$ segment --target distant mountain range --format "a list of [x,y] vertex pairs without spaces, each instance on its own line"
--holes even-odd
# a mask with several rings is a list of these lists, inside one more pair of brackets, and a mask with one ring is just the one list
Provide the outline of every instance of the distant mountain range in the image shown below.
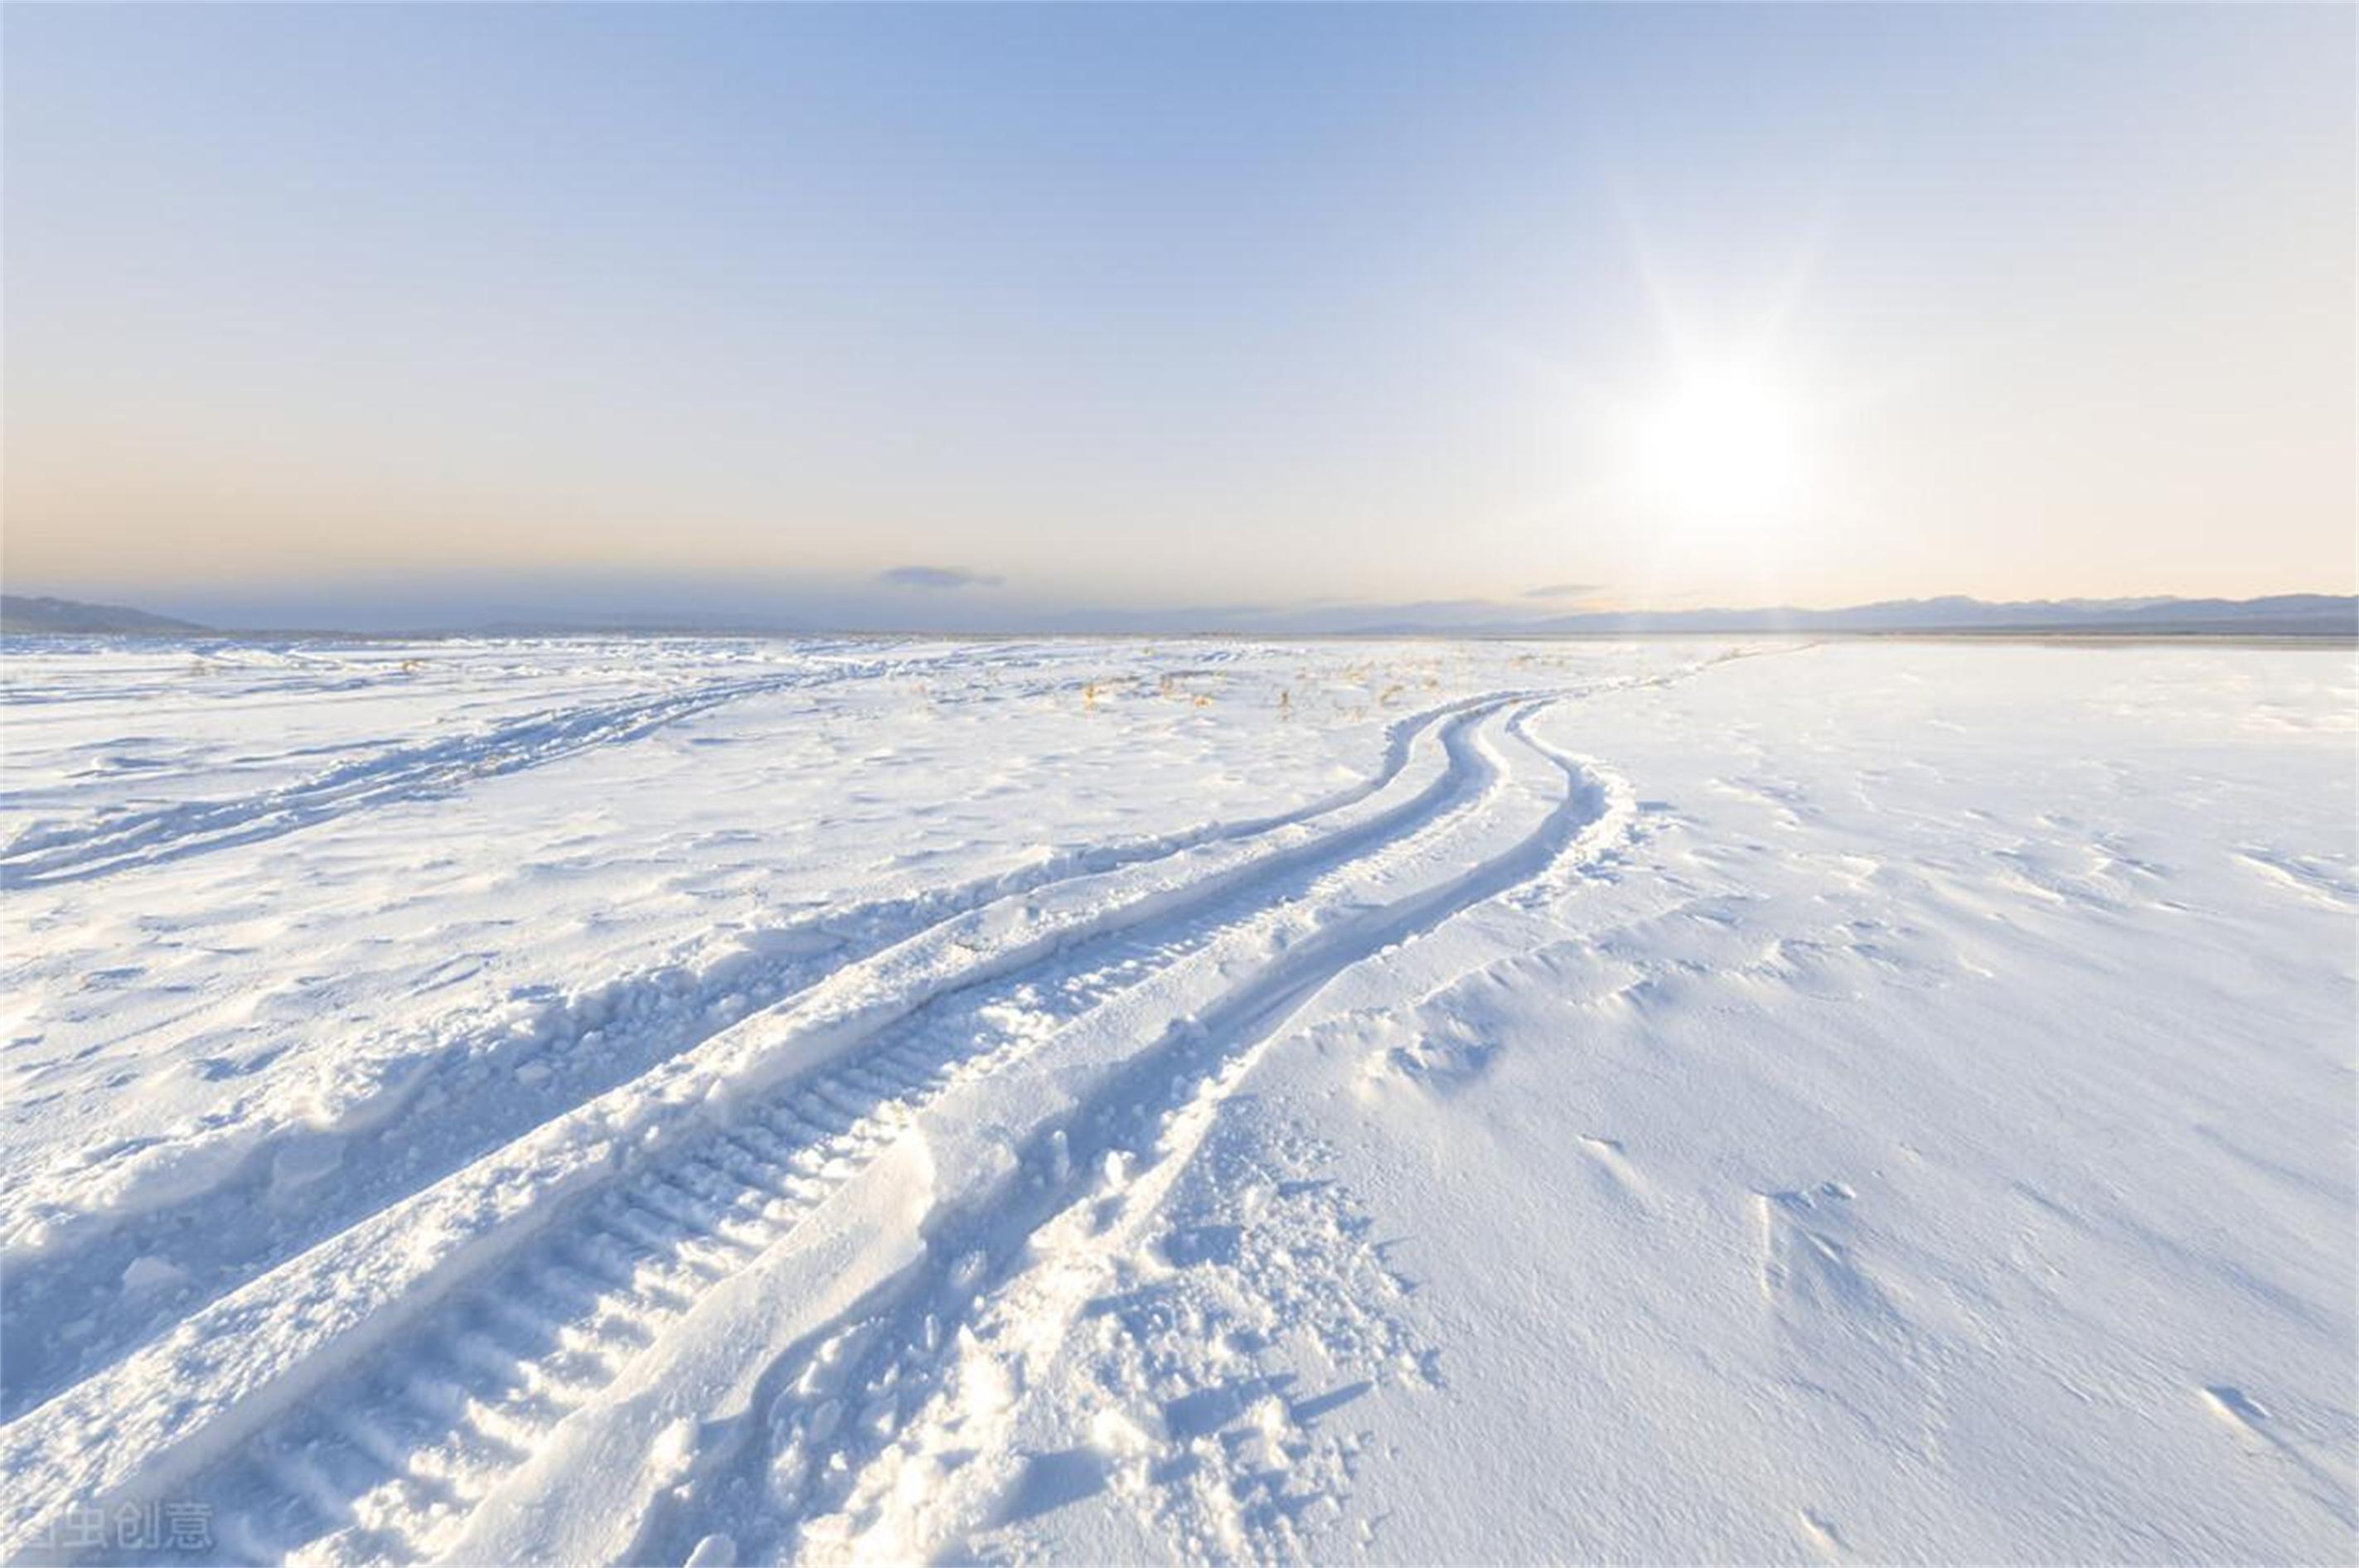
[[0,595],[0,634],[119,634],[177,636],[206,633],[208,627],[130,608],[54,598]]
[[2187,635],[2210,634],[2359,637],[2359,597],[2302,594],[2274,596],[2244,600],[2170,599],[2040,600],[1992,602],[1960,596],[1887,601],[1827,611],[1784,607],[1752,610],[1706,609],[1686,611],[1587,612],[1438,626],[1400,620],[1355,627],[1356,632],[1403,633],[1447,629],[1492,635],[1584,635],[1680,633],[1983,633]]
[[[1886,601],[1826,611],[1791,607],[1662,611],[1580,611],[1532,617],[1514,606],[1488,600],[1454,600],[1403,605],[1335,604],[1297,609],[1245,606],[1154,612],[1078,612],[995,630],[1169,635],[1196,632],[1244,635],[1437,635],[1521,637],[1725,633],[2313,637],[2359,640],[2359,597],[2297,593],[2246,600],[2153,598],[1990,602],[1961,596]],[[301,633],[286,628],[222,630],[130,608],[42,597],[0,596],[0,633],[23,635],[91,634],[178,637],[256,633],[335,635],[329,628]],[[640,618],[606,614],[591,619],[513,617],[470,627],[440,626],[416,634],[435,636],[674,633],[777,635],[793,629],[761,618],[668,614]],[[810,631],[835,630],[814,619]]]

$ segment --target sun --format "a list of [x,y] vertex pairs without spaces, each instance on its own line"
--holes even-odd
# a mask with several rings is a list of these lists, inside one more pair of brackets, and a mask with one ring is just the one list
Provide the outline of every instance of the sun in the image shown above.
[[1639,487],[1645,498],[1680,524],[1715,527],[1762,524],[1782,515],[1793,500],[1797,478],[1796,428],[1790,400],[1758,373],[1744,368],[1723,368],[1686,376],[1640,416],[1635,452]]

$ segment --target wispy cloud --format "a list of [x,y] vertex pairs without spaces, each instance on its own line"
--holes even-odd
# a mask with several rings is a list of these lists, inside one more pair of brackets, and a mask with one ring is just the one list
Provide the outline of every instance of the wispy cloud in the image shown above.
[[1005,579],[998,575],[975,572],[964,568],[925,565],[908,565],[888,568],[877,574],[877,580],[889,586],[937,589],[953,589],[971,587],[990,588],[1001,586]]
[[1578,599],[1590,597],[1603,591],[1603,585],[1581,583],[1558,583],[1537,587],[1525,590],[1524,597],[1533,599]]

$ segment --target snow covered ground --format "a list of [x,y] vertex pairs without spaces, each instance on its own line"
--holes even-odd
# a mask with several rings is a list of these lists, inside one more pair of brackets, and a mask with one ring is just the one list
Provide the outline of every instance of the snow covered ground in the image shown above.
[[22,643],[5,654],[5,1111],[0,1125],[0,1552],[18,1560],[735,1562],[954,1559],[2349,1561],[2359,1552],[2354,1054],[2359,684],[2349,650],[1989,644],[801,643],[590,640],[421,644]]

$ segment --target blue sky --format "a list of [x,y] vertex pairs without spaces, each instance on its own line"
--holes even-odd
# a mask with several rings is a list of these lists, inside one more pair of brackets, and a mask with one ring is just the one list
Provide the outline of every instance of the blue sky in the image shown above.
[[1993,597],[2350,589],[2353,569],[2353,13],[2343,7],[158,7],[11,9],[5,81],[9,586],[219,613],[407,613],[413,605],[756,609],[868,624],[1015,624],[1087,609],[1520,598],[1535,587],[1581,583],[1594,604],[1822,603],[1957,591]]

